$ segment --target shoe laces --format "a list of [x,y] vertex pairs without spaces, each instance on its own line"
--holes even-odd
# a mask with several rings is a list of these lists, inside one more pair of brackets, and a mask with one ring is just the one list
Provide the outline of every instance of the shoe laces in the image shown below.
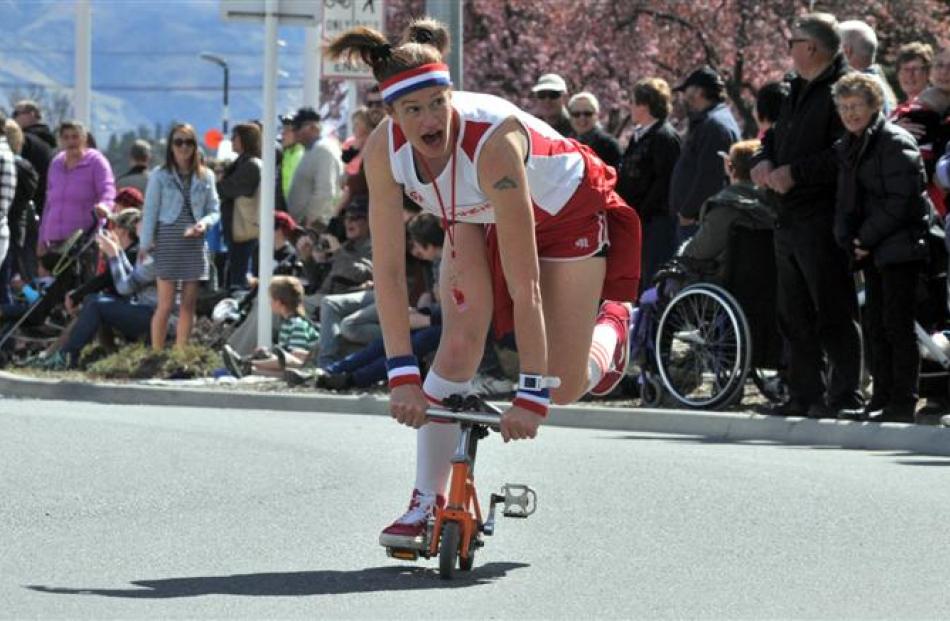
[[426,520],[433,514],[436,503],[436,496],[432,494],[415,493],[410,503],[409,508],[405,514],[395,521],[400,524],[417,524]]

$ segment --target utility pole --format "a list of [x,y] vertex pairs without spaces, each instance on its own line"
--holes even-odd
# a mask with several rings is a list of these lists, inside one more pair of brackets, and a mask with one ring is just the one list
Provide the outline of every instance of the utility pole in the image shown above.
[[312,107],[319,112],[320,106],[320,87],[322,68],[320,42],[322,31],[322,24],[315,27],[306,27],[305,32],[303,67],[303,94],[302,107]]
[[92,21],[90,0],[77,0],[76,5],[75,35],[74,92],[73,100],[74,104],[73,116],[79,121],[92,133],[91,104],[91,39]]
[[426,13],[446,25],[450,33],[450,51],[447,60],[454,89],[459,90],[463,89],[463,13],[462,0],[426,0]]

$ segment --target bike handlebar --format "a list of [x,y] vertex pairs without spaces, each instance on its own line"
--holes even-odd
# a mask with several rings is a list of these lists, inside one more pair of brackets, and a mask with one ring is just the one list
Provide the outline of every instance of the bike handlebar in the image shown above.
[[469,423],[485,425],[496,430],[500,429],[501,414],[489,412],[473,412],[465,411],[457,412],[440,409],[429,409],[426,414],[427,419],[433,421],[437,421]]
[[461,395],[453,395],[443,400],[444,408],[432,408],[427,411],[426,415],[429,420],[436,420],[485,425],[496,430],[500,430],[500,422],[503,411],[476,395],[465,396]]

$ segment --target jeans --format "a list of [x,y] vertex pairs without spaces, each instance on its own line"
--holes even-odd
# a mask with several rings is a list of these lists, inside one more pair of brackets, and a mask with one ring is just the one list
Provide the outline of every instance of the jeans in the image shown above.
[[129,340],[135,340],[149,335],[150,325],[154,307],[143,304],[135,304],[125,299],[106,294],[90,295],[84,300],[78,317],[70,332],[68,339],[61,352],[74,364],[83,348],[93,340],[101,327],[108,327],[116,330]]
[[370,306],[375,306],[375,296],[373,290],[367,290],[349,293],[329,295],[323,297],[320,302],[320,345],[317,366],[324,369],[339,358],[340,346],[340,340],[342,336],[342,321],[348,316]]
[[340,323],[340,331],[343,338],[351,342],[364,345],[382,337],[382,333],[377,306],[372,304],[352,313],[343,318]]
[[231,289],[248,289],[247,276],[249,272],[257,276],[258,252],[258,240],[254,239],[244,242],[230,242],[227,269],[227,287]]
[[[363,388],[384,380],[387,376],[386,365],[386,356],[383,339],[379,338],[371,343],[361,350],[327,366],[325,370],[331,374],[350,373],[355,387]],[[442,330],[441,324],[413,331],[410,336],[411,346],[413,353],[418,359],[434,351],[438,347]]]

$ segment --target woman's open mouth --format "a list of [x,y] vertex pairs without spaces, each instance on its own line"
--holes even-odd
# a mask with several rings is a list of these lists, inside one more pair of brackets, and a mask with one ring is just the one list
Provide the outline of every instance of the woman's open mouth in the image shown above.
[[429,147],[437,147],[441,144],[443,137],[443,132],[440,130],[432,132],[423,134],[421,136],[422,141]]

